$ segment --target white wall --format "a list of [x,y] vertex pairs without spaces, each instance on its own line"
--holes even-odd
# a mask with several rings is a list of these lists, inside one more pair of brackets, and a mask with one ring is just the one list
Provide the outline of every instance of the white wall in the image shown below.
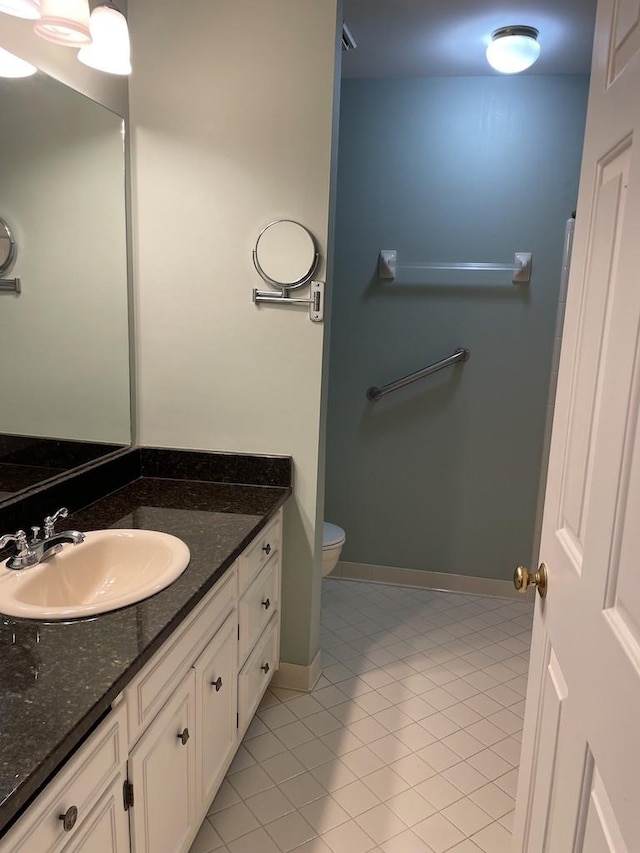
[[282,658],[305,666],[318,648],[319,557],[313,558],[323,512],[318,500],[320,453],[321,392],[324,326],[310,322],[306,310],[253,305],[252,288],[262,285],[251,264],[251,248],[262,226],[280,216],[299,220],[312,230],[326,256],[334,110],[334,73],[338,0],[194,0],[186,7],[175,0],[134,0],[128,4],[136,70],[130,81],[132,127],[139,441],[149,445],[293,455],[295,467],[295,494],[286,511]]

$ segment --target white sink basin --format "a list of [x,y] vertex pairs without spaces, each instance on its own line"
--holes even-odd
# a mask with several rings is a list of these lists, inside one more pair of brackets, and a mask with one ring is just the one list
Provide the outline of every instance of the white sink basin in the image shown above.
[[171,535],[154,531],[130,529],[109,529],[86,533],[85,542],[78,545],[67,544],[58,554],[35,567],[18,570],[7,569],[4,563],[0,569],[0,613],[17,617],[44,620],[68,620],[106,612],[140,601],[164,589],[181,575],[189,563],[190,553],[185,543]]

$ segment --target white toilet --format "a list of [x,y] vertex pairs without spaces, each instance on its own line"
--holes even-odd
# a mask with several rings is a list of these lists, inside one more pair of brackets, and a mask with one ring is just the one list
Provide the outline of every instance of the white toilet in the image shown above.
[[335,568],[340,556],[346,537],[345,531],[335,524],[324,522],[323,529],[322,577],[326,576]]

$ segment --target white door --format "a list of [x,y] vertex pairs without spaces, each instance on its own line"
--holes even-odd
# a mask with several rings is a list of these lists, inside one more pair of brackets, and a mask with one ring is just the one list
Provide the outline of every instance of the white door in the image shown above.
[[63,848],[62,853],[130,853],[130,842],[128,817],[123,807],[123,784],[126,777],[123,769],[101,796],[93,810],[82,823],[76,838]]
[[235,609],[199,657],[194,666],[196,681],[196,741],[198,745],[198,786],[200,811],[210,805],[236,749],[238,736],[237,725],[237,657],[238,653],[237,614]]
[[132,853],[183,853],[188,849],[194,833],[197,807],[196,792],[195,717],[195,672],[191,668],[169,700],[134,748],[129,757],[129,779],[134,788],[134,803],[129,812],[131,829]]
[[549,590],[544,602],[537,598],[514,843],[516,853],[638,853],[640,849],[640,429],[638,424],[640,385],[640,0],[599,0],[588,116],[544,516],[541,558],[549,569]]

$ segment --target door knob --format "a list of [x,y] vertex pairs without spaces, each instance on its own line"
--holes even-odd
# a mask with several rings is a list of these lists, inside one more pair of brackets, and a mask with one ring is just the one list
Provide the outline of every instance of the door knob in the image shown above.
[[531,573],[525,566],[520,566],[515,570],[513,580],[515,589],[521,593],[526,593],[531,586],[535,586],[541,598],[545,599],[548,589],[548,574],[546,565],[542,562],[537,572]]

